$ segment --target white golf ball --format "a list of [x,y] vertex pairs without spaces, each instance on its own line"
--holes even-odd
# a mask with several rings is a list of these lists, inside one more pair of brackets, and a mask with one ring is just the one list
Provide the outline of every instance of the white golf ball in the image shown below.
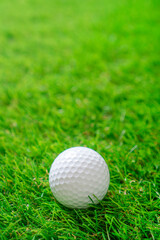
[[107,192],[109,186],[110,178],[108,167],[102,156],[95,151],[89,148],[83,147],[73,147],[64,151],[60,154],[58,156],[54,161],[51,167],[49,175],[49,181],[51,190],[55,198],[62,204],[67,207],[72,208],[87,208],[92,203],[96,204],[103,199]]

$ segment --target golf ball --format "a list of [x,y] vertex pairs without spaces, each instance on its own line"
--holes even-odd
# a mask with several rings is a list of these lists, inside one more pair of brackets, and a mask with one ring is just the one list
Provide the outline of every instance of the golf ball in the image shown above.
[[55,198],[62,204],[67,207],[72,208],[87,208],[92,203],[96,204],[99,203],[99,200],[102,200],[106,194],[109,186],[110,178],[108,167],[105,161],[100,154],[93,150],[89,148],[83,147],[72,147],[60,153],[54,161],[51,167],[49,175],[49,181],[51,190]]

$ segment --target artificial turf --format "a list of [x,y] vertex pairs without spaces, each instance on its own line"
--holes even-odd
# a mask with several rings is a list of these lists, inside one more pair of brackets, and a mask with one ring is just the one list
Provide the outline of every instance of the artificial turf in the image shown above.
[[[159,9],[160,5],[158,0],[142,0],[138,1],[116,0],[109,1],[103,0],[87,0],[83,1],[73,0],[12,0],[0,0],[0,7],[0,146],[0,166],[1,170],[0,181],[0,239],[31,239],[35,240],[48,239],[81,239],[86,240],[95,239],[150,239],[157,240],[160,236],[160,177],[159,158],[160,94],[159,73],[160,63],[159,59],[160,53]],[[103,201],[98,205],[85,210],[70,210],[60,205],[54,198],[51,192],[48,181],[48,174],[51,164],[56,156],[62,151],[73,146],[86,146],[98,151],[105,159],[109,167],[111,178],[109,190]]]

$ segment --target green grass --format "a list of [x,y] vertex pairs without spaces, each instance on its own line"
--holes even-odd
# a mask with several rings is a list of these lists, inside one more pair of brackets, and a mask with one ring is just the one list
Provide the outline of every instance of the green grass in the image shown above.
[[[160,63],[159,59],[160,53],[159,9],[160,5],[158,0],[123,1],[87,0],[83,1],[73,0],[23,0],[0,0],[0,107],[0,164],[1,168],[0,183],[0,239],[53,239],[81,239],[85,240],[98,239],[149,239],[158,240],[160,235],[160,167],[159,163],[160,89]],[[97,150],[105,159],[109,167],[111,178],[109,190],[101,204],[85,210],[70,210],[58,204],[55,200],[49,187],[48,174],[51,164],[56,156],[63,150],[73,146],[86,146]]]

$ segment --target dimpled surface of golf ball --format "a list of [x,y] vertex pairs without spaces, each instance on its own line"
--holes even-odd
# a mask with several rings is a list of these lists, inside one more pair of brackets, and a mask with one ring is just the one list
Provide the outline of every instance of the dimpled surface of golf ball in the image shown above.
[[89,148],[83,147],[74,147],[66,150],[59,154],[57,158],[54,161],[51,167],[49,175],[49,181],[51,190],[55,198],[62,204],[67,207],[72,208],[87,208],[92,203],[96,204],[103,199],[107,192],[109,185],[110,177],[108,167],[102,156],[95,151]]

